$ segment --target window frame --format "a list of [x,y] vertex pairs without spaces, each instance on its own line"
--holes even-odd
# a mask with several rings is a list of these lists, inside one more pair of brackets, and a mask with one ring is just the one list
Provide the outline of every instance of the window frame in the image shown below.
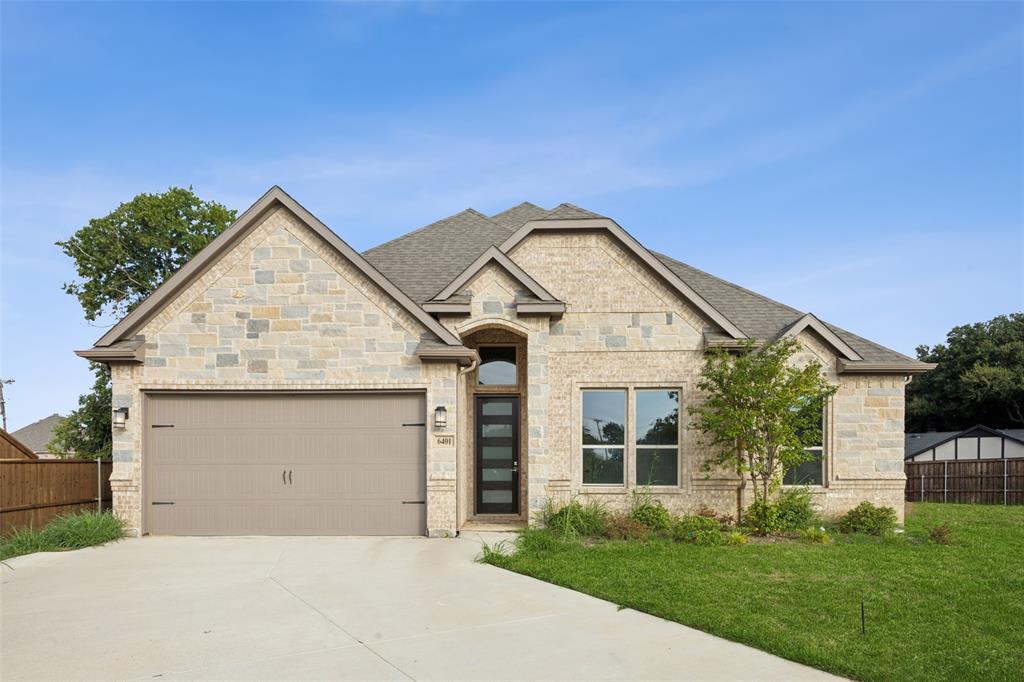
[[821,470],[821,483],[788,483],[784,482],[789,471],[783,470],[780,488],[808,488],[814,490],[824,490],[828,485],[828,474],[829,470],[827,463],[828,449],[826,445],[828,441],[828,429],[830,425],[829,413],[832,402],[830,397],[823,402],[821,420],[821,445],[805,447],[805,451],[818,450],[820,454],[819,463]]
[[480,383],[480,371],[483,365],[482,356],[480,362],[472,374],[474,378],[474,391],[478,392],[518,390],[521,383],[521,360],[520,345],[513,343],[490,342],[478,344],[476,348],[478,352],[485,348],[499,348],[512,349],[515,359],[515,380],[509,384],[486,384]]
[[[606,488],[625,489],[628,485],[630,467],[627,446],[629,441],[630,427],[629,413],[630,403],[629,391],[628,387],[611,386],[607,387],[587,387],[579,389],[580,401],[579,413],[580,419],[577,435],[580,439],[580,447],[578,451],[580,455],[580,475],[581,485],[590,488]],[[584,401],[583,403],[583,395],[588,392],[593,393],[621,393],[623,400],[623,443],[619,445],[593,444],[584,443],[582,438]],[[583,481],[583,469],[584,453],[586,449],[618,450],[622,452],[622,483],[587,483]]]
[[[685,394],[685,383],[670,384],[638,382],[629,384],[593,382],[574,382],[574,393],[577,404],[574,410],[575,420],[573,440],[578,457],[572,467],[578,467],[577,484],[589,493],[605,493],[618,494],[638,489],[651,490],[658,493],[680,493],[684,487],[684,476],[682,439],[684,428],[680,423],[674,445],[663,444],[649,447],[653,449],[675,448],[676,454],[676,484],[665,484],[645,485],[636,483],[637,454],[638,450],[636,427],[636,394],[641,391],[676,391],[681,418]],[[623,392],[625,397],[624,445],[620,446],[589,445],[582,442],[583,407],[583,395],[587,392]],[[586,483],[583,479],[583,452],[586,447],[621,448],[623,453],[623,483]]]
[[[681,449],[680,444],[681,438],[678,422],[675,444],[665,444],[651,445],[639,443],[639,433],[636,433],[636,427],[639,423],[637,415],[638,409],[638,394],[645,392],[675,392],[677,417],[681,408],[681,400],[682,392],[679,388],[659,387],[634,387],[630,389],[634,396],[632,402],[633,424],[633,435],[631,440],[633,447],[633,487],[638,488],[661,489],[671,489],[680,487],[681,473]],[[660,450],[675,449],[676,465],[675,469],[676,477],[675,483],[641,484],[636,480],[638,471],[637,463],[640,450]]]

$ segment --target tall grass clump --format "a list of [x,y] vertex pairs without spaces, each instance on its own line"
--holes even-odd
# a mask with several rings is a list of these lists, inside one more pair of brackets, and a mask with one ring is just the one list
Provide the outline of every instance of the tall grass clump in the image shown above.
[[26,528],[16,530],[0,542],[0,560],[36,552],[69,550],[104,544],[125,537],[122,522],[110,512],[100,512],[88,511],[79,513],[59,516],[39,531]]

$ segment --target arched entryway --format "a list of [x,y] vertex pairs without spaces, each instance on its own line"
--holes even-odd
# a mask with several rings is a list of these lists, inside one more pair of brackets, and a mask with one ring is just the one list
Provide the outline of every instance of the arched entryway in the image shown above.
[[463,450],[460,471],[462,495],[460,520],[487,523],[523,522],[527,517],[528,446],[527,401],[527,337],[510,326],[487,324],[462,335],[463,344],[478,351],[480,364],[467,375],[464,387],[465,413],[463,441],[469,445]]

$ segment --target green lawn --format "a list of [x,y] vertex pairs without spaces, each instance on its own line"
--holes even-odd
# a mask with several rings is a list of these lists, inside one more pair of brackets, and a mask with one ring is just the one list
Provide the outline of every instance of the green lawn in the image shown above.
[[[514,555],[487,557],[490,563],[684,624],[840,675],[866,680],[1024,680],[1024,507],[966,505],[908,504],[906,535],[887,540],[859,536],[839,539],[834,545],[782,544],[752,544],[736,547],[704,547],[667,541],[579,543],[561,540],[546,532],[531,532]],[[927,543],[927,528],[947,520],[953,528],[953,545]],[[864,599],[868,633],[861,635],[860,607]]]

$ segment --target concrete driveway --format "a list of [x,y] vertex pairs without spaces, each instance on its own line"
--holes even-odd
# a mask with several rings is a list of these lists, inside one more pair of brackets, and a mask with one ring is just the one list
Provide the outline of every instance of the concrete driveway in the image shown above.
[[2,567],[0,677],[7,682],[28,679],[357,679],[361,680],[620,679],[826,679],[823,673],[734,643],[546,583],[472,562],[480,547],[477,536],[448,540],[361,538],[154,538],[126,540],[102,548],[15,558]]

